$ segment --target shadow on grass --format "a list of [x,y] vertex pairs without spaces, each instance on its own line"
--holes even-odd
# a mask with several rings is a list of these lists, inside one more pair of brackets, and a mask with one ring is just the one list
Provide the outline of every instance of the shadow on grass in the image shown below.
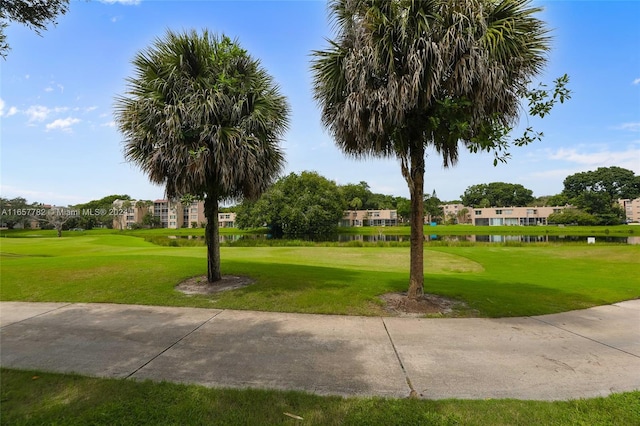
[[[407,291],[409,285],[408,274],[400,273],[384,273],[372,271],[300,265],[226,262],[224,267],[234,273],[251,276],[257,280],[256,284],[220,297],[221,307],[290,312],[353,314],[362,315],[381,315],[379,295],[387,293]],[[590,291],[579,292],[563,289],[560,283],[554,287],[521,282],[500,281],[483,277],[476,274],[426,274],[424,292],[440,295],[465,302],[470,310],[476,310],[481,317],[505,317],[539,315],[586,308],[625,300],[624,296],[612,299],[595,296]]]
[[519,282],[505,282],[472,277],[445,275],[425,275],[425,293],[433,293],[464,301],[469,307],[478,311],[480,316],[487,317],[505,317],[539,315],[587,308],[599,305],[614,303],[621,300],[610,300],[594,297],[587,293],[579,293],[558,288]]
[[361,280],[363,276],[371,274],[371,272],[342,268],[293,264],[275,263],[259,263],[228,261],[223,261],[222,269],[224,274],[228,273],[246,275],[258,280],[258,285],[253,285],[242,289],[242,293],[262,292],[266,289],[276,288],[296,291],[301,290],[307,290],[313,287],[317,289],[323,288],[328,289],[347,288],[355,282]]
[[207,298],[215,300],[213,307],[270,311],[334,314],[375,315],[380,311],[371,308],[379,294],[386,292],[389,280],[398,277],[399,273],[383,273],[352,269],[277,263],[257,263],[227,261],[223,261],[223,274],[238,275],[245,275],[255,279],[256,283],[240,289],[216,294]]
[[[328,313],[352,314],[377,315],[381,311],[371,308],[371,304],[379,303],[378,296],[387,293],[406,291],[409,285],[408,274],[400,273],[383,273],[363,270],[284,264],[252,264],[240,262],[227,262],[228,268],[256,278],[259,283],[237,291],[233,296],[239,300],[233,307],[242,309],[242,298],[261,297],[268,298],[270,302],[261,307],[251,302],[245,309],[280,310],[287,312],[305,312]],[[426,274],[424,291],[465,302],[471,310],[476,310],[481,317],[505,317],[539,315],[586,308],[621,301],[624,297],[609,299],[597,296],[587,290],[579,292],[562,288],[562,284],[538,285],[524,282],[488,279],[477,274]],[[299,299],[305,299],[302,308]]]

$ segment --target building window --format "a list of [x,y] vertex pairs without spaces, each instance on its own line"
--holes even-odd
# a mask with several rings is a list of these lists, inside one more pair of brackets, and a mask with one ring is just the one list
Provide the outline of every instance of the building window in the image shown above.
[[482,215],[482,211],[480,210],[475,210],[475,215]]
[[508,210],[504,210],[504,214],[507,215],[511,215],[513,214],[513,210],[511,209],[506,209]]
[[502,215],[502,210],[500,209],[498,209],[495,211],[496,215]]

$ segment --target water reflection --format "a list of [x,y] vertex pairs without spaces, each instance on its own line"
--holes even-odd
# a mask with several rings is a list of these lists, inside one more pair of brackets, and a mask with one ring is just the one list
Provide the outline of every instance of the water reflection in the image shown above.
[[[589,237],[585,236],[511,235],[425,235],[425,241],[465,242],[494,243],[575,243],[580,242],[587,243]],[[302,236],[294,238],[298,240],[321,242],[350,242],[357,241],[365,243],[390,242],[408,242],[411,238],[407,235],[378,234],[372,235],[350,234],[337,234],[330,236]],[[269,234],[226,234],[219,236],[221,243],[231,243],[243,240],[262,240],[273,239]],[[594,242],[640,245],[640,237],[636,236],[628,237],[597,236]],[[204,244],[204,236],[169,236],[168,239],[184,239],[200,241]]]

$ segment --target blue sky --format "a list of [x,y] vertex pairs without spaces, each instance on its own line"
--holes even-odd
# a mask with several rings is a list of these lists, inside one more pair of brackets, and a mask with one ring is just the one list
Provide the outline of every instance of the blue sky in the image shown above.
[[[400,173],[400,166],[394,159],[359,161],[344,157],[321,126],[319,110],[312,97],[309,64],[311,50],[324,48],[331,31],[325,1],[232,1],[72,0],[68,14],[63,16],[40,37],[26,27],[12,23],[5,32],[12,48],[6,60],[1,59],[0,124],[1,149],[0,196],[10,198],[23,195],[27,200],[61,205],[76,204],[114,194],[127,194],[137,199],[162,199],[164,188],[150,184],[144,174],[122,157],[122,139],[113,122],[114,97],[125,92],[126,78],[132,75],[131,58],[167,30],[207,29],[236,38],[274,77],[292,107],[291,126],[283,142],[287,160],[286,173],[314,170],[340,184],[368,181],[372,191],[408,197],[408,188]],[[565,176],[599,167],[620,166],[640,174],[640,26],[640,1],[550,1],[534,3],[546,7],[541,16],[553,30],[554,41],[548,67],[540,80],[548,82],[567,72],[571,79],[572,99],[541,120],[522,118],[522,126],[532,125],[546,135],[542,141],[513,151],[510,162],[493,167],[491,154],[463,154],[455,167],[444,170],[436,153],[428,153],[425,189],[429,193],[435,189],[441,200],[456,200],[469,185],[499,181],[523,184],[538,196],[560,193]]]

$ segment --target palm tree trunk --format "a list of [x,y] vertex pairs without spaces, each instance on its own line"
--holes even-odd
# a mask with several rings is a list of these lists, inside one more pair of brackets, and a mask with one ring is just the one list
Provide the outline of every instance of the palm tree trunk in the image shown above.
[[410,154],[409,177],[408,182],[410,191],[411,203],[410,224],[411,228],[410,245],[410,281],[407,295],[409,299],[418,299],[423,295],[424,277],[424,268],[423,264],[424,258],[423,248],[424,240],[424,177],[425,169],[424,146],[420,141],[412,147]]
[[210,191],[205,198],[204,207],[205,216],[207,220],[207,224],[205,230],[205,236],[207,247],[207,279],[209,283],[213,283],[217,281],[221,280],[220,259],[219,227],[218,218],[218,213],[219,209],[217,196],[215,191]]

